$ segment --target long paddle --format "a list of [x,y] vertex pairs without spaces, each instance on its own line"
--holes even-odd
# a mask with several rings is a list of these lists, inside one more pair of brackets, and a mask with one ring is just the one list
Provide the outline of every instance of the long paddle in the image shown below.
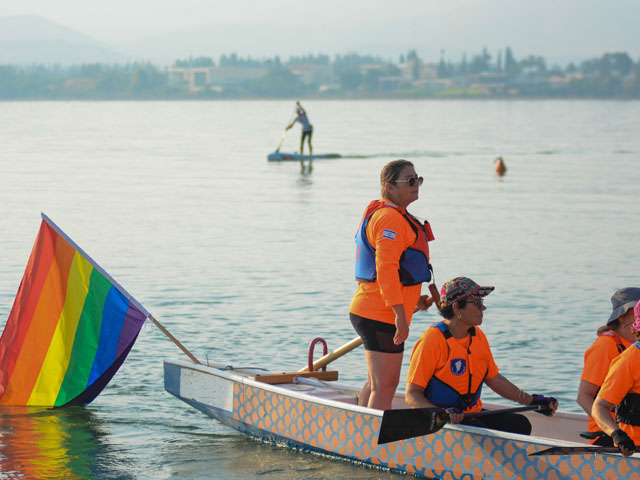
[[[325,366],[329,363],[333,361],[347,353],[356,348],[362,344],[362,337],[357,337],[333,351],[322,357],[318,360],[313,363],[313,371],[317,370]],[[297,371],[300,372],[306,372],[310,370],[307,366]]]
[[[393,409],[384,411],[378,439],[378,444],[382,444],[425,435],[433,434],[443,428],[445,424],[449,422],[449,414],[444,410],[440,408],[415,408],[411,409]],[[488,410],[465,414],[464,418],[473,418],[490,415],[535,410],[543,408],[539,405],[524,406],[494,410]]]
[[581,447],[567,447],[555,446],[536,452],[530,453],[529,456],[548,455],[573,455],[587,453],[591,453],[595,454],[602,453],[620,453],[620,450],[616,447],[587,446]]
[[[276,148],[275,152],[279,152],[280,149],[284,141],[286,134],[287,130],[286,127],[282,134],[280,141],[277,148]],[[294,110],[291,115],[288,122],[287,123],[287,127],[291,122],[295,113],[295,110]]]

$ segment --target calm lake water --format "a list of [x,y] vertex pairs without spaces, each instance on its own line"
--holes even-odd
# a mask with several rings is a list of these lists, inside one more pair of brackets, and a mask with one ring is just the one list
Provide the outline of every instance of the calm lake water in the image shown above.
[[[306,366],[308,342],[321,335],[332,350],[354,338],[347,309],[356,286],[353,279],[354,233],[365,205],[379,195],[379,171],[386,162],[404,156],[425,179],[420,196],[409,210],[431,222],[436,238],[431,247],[437,284],[461,274],[497,288],[487,299],[484,327],[502,373],[525,390],[555,395],[564,411],[580,411],[575,401],[584,352],[610,313],[610,294],[623,286],[640,286],[638,244],[640,237],[640,102],[557,101],[303,101],[314,127],[315,153],[339,152],[347,158],[314,162],[310,173],[295,163],[268,164],[266,156],[276,148],[294,105],[293,101],[202,102],[0,103],[0,327],[4,326],[44,212],[130,292],[199,359],[288,371]],[[162,358],[187,358],[156,328],[146,325],[124,365],[104,392],[87,408],[52,410],[5,408],[0,411],[0,471],[3,478],[193,479],[402,478],[395,475],[335,460],[258,443],[223,426],[169,395],[163,389]],[[361,348],[333,362],[343,381],[360,384],[366,376]],[[409,351],[424,329],[439,317],[431,311],[415,316],[408,342]],[[299,140],[299,126],[288,132],[281,151],[295,151]],[[501,180],[493,172],[493,159],[502,154],[509,171]],[[406,352],[402,377],[409,365]],[[496,400],[487,388],[485,399]]]

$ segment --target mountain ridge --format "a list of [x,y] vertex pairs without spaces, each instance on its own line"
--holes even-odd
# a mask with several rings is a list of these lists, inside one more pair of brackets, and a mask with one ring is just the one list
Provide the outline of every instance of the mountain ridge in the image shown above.
[[0,64],[22,65],[39,64],[52,64],[67,65],[83,63],[116,63],[126,61],[127,56],[115,50],[94,38],[82,32],[56,23],[35,15],[0,16]]

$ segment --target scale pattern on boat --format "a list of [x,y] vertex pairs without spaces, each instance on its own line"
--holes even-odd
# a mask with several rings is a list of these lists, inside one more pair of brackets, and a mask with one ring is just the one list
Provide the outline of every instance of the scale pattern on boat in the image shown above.
[[380,417],[330,406],[313,403],[246,385],[235,383],[234,388],[233,419],[295,443],[304,444],[318,450],[409,473],[421,475],[428,478],[469,480],[474,479],[574,479],[578,480],[626,478],[632,480],[640,480],[640,471],[633,469],[630,462],[620,461],[620,457],[604,455],[589,455],[529,457],[528,453],[542,449],[530,443],[514,441],[508,438],[492,437],[445,429],[433,435],[378,445],[377,436],[381,421]]

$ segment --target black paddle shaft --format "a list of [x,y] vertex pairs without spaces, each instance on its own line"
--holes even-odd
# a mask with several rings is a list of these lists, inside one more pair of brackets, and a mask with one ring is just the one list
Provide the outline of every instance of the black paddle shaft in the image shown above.
[[[444,410],[440,408],[416,408],[412,409],[393,409],[384,411],[378,439],[378,444],[382,444],[425,435],[433,434],[443,428],[446,423],[450,420],[448,413]],[[464,415],[465,418],[470,418],[507,413],[514,413],[524,411],[537,410],[543,407],[539,405],[524,406],[494,410],[484,410],[479,412],[469,413]]]

